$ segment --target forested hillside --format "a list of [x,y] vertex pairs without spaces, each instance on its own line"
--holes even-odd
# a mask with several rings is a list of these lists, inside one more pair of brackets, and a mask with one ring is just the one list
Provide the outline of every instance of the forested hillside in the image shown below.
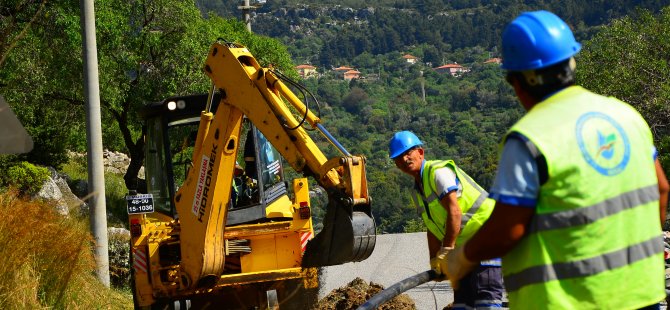
[[[667,1],[656,0],[580,1],[576,0],[560,1],[556,0],[524,1],[514,0],[492,1],[471,0],[451,1],[426,0],[412,1],[326,1],[268,0],[255,11],[252,17],[253,32],[279,39],[287,45],[296,62],[309,62],[323,67],[336,66],[364,53],[376,55],[397,51],[411,52],[436,66],[449,62],[469,62],[473,60],[454,52],[477,47],[496,54],[500,43],[500,35],[505,24],[523,11],[543,9],[552,11],[565,19],[574,29],[578,40],[588,39],[597,28],[613,19],[633,14],[639,8],[656,11],[667,5]],[[222,16],[241,18],[242,12],[236,7],[243,4],[243,0],[197,0],[199,8],[205,13],[212,11]]]
[[[585,42],[614,19],[626,16],[637,17],[643,8],[657,13],[663,5],[662,1],[602,1],[584,3],[579,1],[276,1],[269,0],[254,11],[251,24],[253,32],[279,39],[286,45],[296,64],[311,63],[322,74],[320,78],[312,78],[301,81],[321,100],[324,123],[352,153],[367,155],[370,187],[378,226],[382,232],[399,232],[420,229],[421,224],[411,203],[408,192],[412,185],[410,178],[398,171],[388,157],[387,144],[393,133],[400,130],[412,130],[427,144],[427,159],[451,158],[486,188],[490,186],[496,168],[499,142],[506,129],[523,114],[511,89],[504,81],[498,65],[484,63],[487,59],[498,57],[502,28],[521,11],[543,9],[551,10],[562,16],[575,30],[578,40]],[[198,0],[200,11],[241,18],[242,12],[236,8],[244,1]],[[350,82],[333,78],[332,69],[339,66],[353,66],[364,78]],[[435,66],[459,63],[470,71],[459,76],[436,73]],[[420,58],[417,64],[408,64],[402,57],[406,53]]]
[[[381,232],[415,231],[422,228],[408,194],[412,181],[397,169],[387,155],[387,142],[395,131],[412,130],[426,143],[428,159],[452,158],[487,189],[495,173],[500,139],[508,127],[523,114],[497,63],[485,62],[498,56],[502,27],[522,10],[550,9],[566,19],[585,47],[578,57],[578,80],[595,91],[625,99],[641,110],[652,126],[660,156],[667,170],[670,138],[667,82],[670,78],[667,60],[670,56],[670,13],[660,10],[666,1],[492,1],[470,0],[447,1],[363,0],[279,1],[267,0],[252,13],[251,35],[240,21],[242,0],[142,0],[136,1],[96,0],[96,17],[104,148],[129,153],[134,161],[143,154],[142,126],[137,111],[145,104],[173,96],[206,92],[210,83],[200,69],[210,44],[219,37],[247,45],[263,66],[270,66],[297,77],[294,66],[307,63],[315,65],[318,75],[300,81],[318,98],[323,125],[351,152],[368,157],[368,177],[376,221]],[[65,150],[84,151],[86,147],[80,29],[77,3],[65,0],[32,1],[18,8],[0,7],[3,20],[0,30],[8,35],[0,39],[0,93],[4,95],[35,141],[35,151],[23,156],[0,156],[0,172],[20,160],[58,168],[66,159]],[[348,81],[333,73],[333,67],[351,66],[360,72],[360,79]],[[458,74],[438,73],[435,67],[456,63],[464,67]],[[413,65],[403,58],[407,53],[419,58]],[[331,157],[337,151],[320,141]]]

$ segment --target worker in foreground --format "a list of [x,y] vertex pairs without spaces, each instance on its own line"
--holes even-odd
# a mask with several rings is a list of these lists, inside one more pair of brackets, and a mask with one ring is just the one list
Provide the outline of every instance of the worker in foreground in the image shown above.
[[665,296],[662,229],[668,197],[668,182],[658,160],[650,129],[643,118],[634,108],[616,98],[600,96],[574,84],[576,62],[573,57],[581,48],[567,24],[554,14],[546,11],[524,12],[510,23],[503,32],[503,69],[507,70],[506,77],[527,112],[507,133],[491,195],[497,202],[491,217],[470,240],[447,255],[445,272],[451,281],[458,281],[476,266],[475,262],[494,257],[502,257],[503,273],[511,309],[654,309]]
[[[490,216],[495,202],[487,198],[489,194],[451,160],[439,161],[425,161],[423,143],[413,132],[401,131],[394,135],[389,144],[389,155],[401,171],[413,177],[415,182],[415,192],[411,194],[413,200],[421,212],[422,218],[428,229],[427,238],[432,268],[441,273],[439,263],[445,261],[444,257],[457,245],[462,244],[472,236]],[[502,306],[503,288],[500,259],[491,259],[480,263],[467,274],[457,281],[452,281],[452,286],[455,290],[454,296],[453,309],[483,309],[498,308]]]

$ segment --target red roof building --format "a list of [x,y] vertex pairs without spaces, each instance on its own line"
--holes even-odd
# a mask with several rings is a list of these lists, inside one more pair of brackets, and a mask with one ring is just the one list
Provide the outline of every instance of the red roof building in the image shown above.
[[502,63],[502,59],[500,58],[491,58],[489,59],[485,61],[484,60],[484,64],[494,63],[495,64],[500,64]]
[[343,75],[344,80],[351,81],[349,80],[355,79],[359,79],[360,77],[360,72],[356,70],[350,70],[346,72]]
[[312,77],[317,75],[316,67],[308,64],[304,64],[296,66],[296,68],[299,74],[302,78],[307,78]]
[[452,64],[450,64],[444,65],[433,69],[437,72],[441,74],[446,73],[451,74],[451,75],[456,77],[461,75],[469,71],[468,69],[456,63]]
[[414,64],[417,62],[418,62],[418,58],[414,56],[409,54],[405,54],[405,55],[401,57],[406,60],[407,63]]
[[338,67],[333,69],[333,70],[337,78],[344,78],[345,73],[349,71],[355,70],[354,68],[346,66],[342,66]]

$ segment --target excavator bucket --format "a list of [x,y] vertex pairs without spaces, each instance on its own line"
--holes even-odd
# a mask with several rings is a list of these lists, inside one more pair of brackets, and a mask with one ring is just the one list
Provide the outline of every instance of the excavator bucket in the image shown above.
[[369,257],[374,249],[376,241],[375,226],[374,220],[371,214],[370,204],[354,205],[349,198],[341,196],[338,192],[328,192],[329,201],[323,223],[323,229],[308,243],[302,262],[302,267],[315,267],[337,265],[349,262],[359,262]]

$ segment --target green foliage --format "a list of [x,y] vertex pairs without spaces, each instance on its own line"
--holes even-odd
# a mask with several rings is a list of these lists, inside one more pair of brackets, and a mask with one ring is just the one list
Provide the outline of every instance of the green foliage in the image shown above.
[[409,219],[404,227],[403,225],[403,232],[405,233],[426,232],[427,228],[423,220],[419,219],[410,219],[410,221]]
[[[128,217],[125,197],[128,193],[122,175],[107,172],[104,176],[105,178],[105,201],[107,212],[113,216],[108,217],[108,225],[116,227],[127,227],[128,223]],[[82,180],[87,182],[88,176],[86,157],[72,157],[63,167],[62,172],[68,175],[71,182],[70,186],[72,187],[74,183]]]
[[70,157],[69,161],[63,165],[61,171],[67,175],[68,175],[71,180],[85,180],[88,178],[87,161],[86,156],[75,156]]
[[108,221],[108,225],[117,227],[119,226],[124,227],[128,227],[128,212],[125,198],[128,193],[122,175],[110,173],[105,173],[105,189],[106,205],[107,211],[113,215]]
[[[396,130],[412,130],[426,142],[428,159],[452,159],[486,189],[490,186],[496,169],[498,144],[506,129],[523,114],[514,94],[504,81],[499,67],[482,61],[499,55],[500,33],[504,25],[522,10],[551,9],[573,26],[585,49],[579,55],[578,80],[592,90],[626,100],[640,110],[652,127],[663,164],[670,167],[668,128],[668,64],[668,13],[633,12],[637,5],[656,11],[664,4],[653,1],[578,2],[562,1],[499,3],[464,1],[344,1],[322,0],[299,5],[297,0],[270,1],[257,10],[251,25],[255,33],[249,33],[241,22],[227,18],[239,16],[238,1],[196,1],[148,0],[133,1],[103,0],[95,2],[102,113],[103,144],[110,150],[132,151],[140,145],[141,122],[138,111],[145,104],[171,96],[205,92],[211,84],[201,69],[211,43],[220,38],[246,45],[263,66],[271,66],[295,78],[292,55],[298,63],[308,62],[317,66],[321,77],[302,81],[320,102],[320,110],[310,101],[310,109],[317,110],[323,125],[352,153],[367,156],[367,172],[375,219],[381,232],[400,232],[415,228],[416,214],[408,196],[413,180],[399,172],[388,158],[387,141]],[[0,53],[7,56],[0,72],[0,90],[35,140],[36,150],[29,154],[9,157],[13,162],[26,161],[58,167],[65,162],[64,149],[84,150],[86,145],[82,66],[81,45],[78,3],[64,0],[47,1],[38,21],[9,49],[0,37]],[[120,178],[107,180],[107,205],[123,223],[125,191]],[[330,66],[354,65],[367,79],[349,82],[334,78]],[[433,67],[455,61],[471,70],[460,77],[436,73]],[[340,154],[327,141],[313,137],[329,158]],[[11,25],[0,24],[0,28],[14,38],[24,23]],[[420,63],[411,66],[400,58],[405,52],[420,57]],[[314,203],[315,219],[319,218],[326,201]],[[37,12],[36,1],[28,1],[30,9],[23,13]],[[631,16],[603,27],[610,19],[627,15]]]
[[17,188],[22,194],[30,195],[38,192],[43,184],[50,176],[49,170],[43,167],[39,167],[24,161],[16,163],[17,164],[12,163],[8,165],[0,167],[0,169],[4,170],[0,177],[0,183],[5,187],[11,186]]
[[[293,77],[298,77],[287,50],[278,40],[249,33],[241,22],[231,19],[224,19],[212,14],[209,18],[203,18],[193,1],[161,0],[123,1],[104,0],[96,2],[96,25],[98,64],[103,143],[110,150],[135,151],[141,130],[141,121],[138,111],[146,103],[158,101],[170,96],[206,92],[211,82],[201,70],[211,44],[220,38],[245,44],[264,66],[271,65]],[[58,0],[47,2],[39,22],[26,29],[25,35],[6,53],[7,57],[0,78],[0,89],[35,141],[35,149],[22,159],[59,168],[66,160],[65,149],[83,151],[86,147],[85,104],[83,80],[82,43],[79,18],[79,3],[70,1]],[[0,29],[12,33],[17,27],[0,23]],[[40,3],[29,1],[27,7],[34,12]],[[0,44],[0,53],[8,47]]]
[[670,114],[670,89],[668,82],[670,78],[670,66],[667,61],[670,56],[670,7],[655,15],[648,11],[638,11],[635,17],[629,17],[613,21],[610,25],[601,28],[592,40],[585,42],[583,49],[578,55],[577,79],[579,84],[597,93],[618,98],[630,104],[640,112],[652,129],[656,146],[661,160],[666,170],[670,168],[670,129],[667,125]]
[[[660,1],[599,1],[586,3],[577,0],[561,1],[520,1],[514,2],[468,1],[377,1],[373,3],[361,0],[343,1],[322,0],[318,1],[269,1],[257,10],[252,19],[253,32],[278,38],[289,47],[291,53],[299,63],[309,63],[326,68],[343,64],[362,54],[380,55],[395,51],[416,53],[425,62],[430,62],[435,66],[455,61],[465,63],[474,61],[468,51],[474,47],[490,50],[497,56],[502,30],[506,24],[521,12],[543,9],[553,11],[573,25],[579,39],[588,38],[596,27],[612,19],[628,15],[637,7],[658,10],[667,4]],[[239,17],[238,7],[239,2],[231,2],[198,0],[199,5],[205,10],[214,10],[221,16]]]

